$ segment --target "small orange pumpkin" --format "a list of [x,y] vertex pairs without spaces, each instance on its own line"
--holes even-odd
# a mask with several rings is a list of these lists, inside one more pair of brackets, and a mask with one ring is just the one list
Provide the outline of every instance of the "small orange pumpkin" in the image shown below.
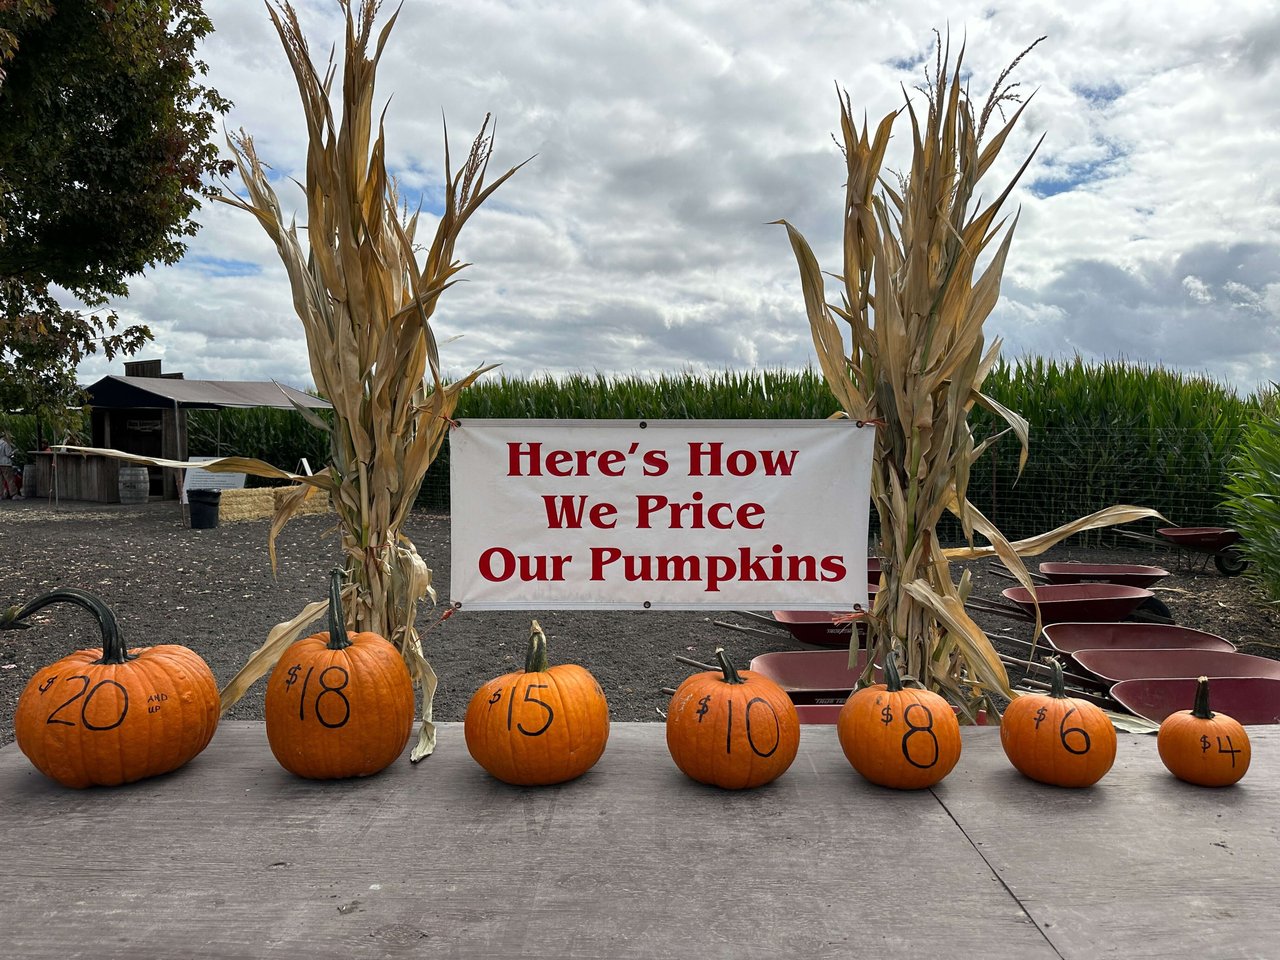
[[1021,694],[1008,706],[1001,722],[1001,744],[1010,762],[1025,776],[1042,783],[1071,788],[1087,787],[1101,779],[1113,765],[1118,747],[1115,728],[1103,710],[1089,701],[1066,696],[1062,667],[1059,659],[1047,658],[1052,674],[1049,694]]
[[383,770],[401,754],[411,734],[415,707],[413,684],[404,661],[396,647],[375,632],[347,632],[341,600],[342,572],[336,569],[331,573],[328,612],[329,630],[294,642],[277,662],[269,678],[265,698],[265,726],[270,749],[282,767],[299,776],[312,779],[334,779],[369,776]]
[[872,783],[897,789],[920,789],[933,786],[949,774],[959,760],[962,748],[959,724],[952,706],[941,696],[928,690],[904,687],[897,663],[896,650],[891,650],[885,659],[884,668],[885,683],[863,687],[850,695],[837,717],[837,735],[846,757],[857,772]]
[[752,671],[737,671],[722,648],[715,651],[720,670],[702,672],[687,678],[672,695],[666,722],[666,736],[669,752],[679,769],[696,781],[728,789],[752,788],[771,782],[787,770],[797,755],[800,737],[798,712],[784,690],[774,680]]
[[1238,782],[1248,770],[1251,759],[1250,740],[1243,726],[1231,717],[1211,710],[1209,704],[1209,680],[1203,676],[1198,678],[1193,708],[1171,714],[1161,723],[1157,737],[1158,752],[1164,765],[1178,778],[1189,783],[1206,786],[1227,786]]
[[210,668],[198,654],[183,645],[167,644],[127,650],[112,610],[98,596],[73,588],[59,588],[7,612],[0,620],[0,628],[11,629],[26,627],[25,618],[47,605],[66,602],[86,608],[97,618],[103,647],[78,651],[36,672],[21,694],[14,719],[15,739],[20,749],[42,773],[68,787],[113,786],[170,772],[186,764],[208,745],[216,729],[220,713],[218,688]]
[[548,667],[546,635],[536,619],[532,623],[524,670],[505,674],[482,685],[471,698],[464,719],[464,736],[470,754],[486,771],[499,780],[521,786],[549,785],[572,780],[587,772],[603,754],[609,734],[609,715],[606,697],[592,674],[579,664],[564,664]]

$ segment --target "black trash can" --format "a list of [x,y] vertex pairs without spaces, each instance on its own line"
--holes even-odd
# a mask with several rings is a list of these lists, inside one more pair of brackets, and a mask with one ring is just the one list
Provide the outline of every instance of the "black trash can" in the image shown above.
[[190,511],[190,525],[192,529],[204,529],[217,528],[219,521],[220,490],[192,489],[187,492]]

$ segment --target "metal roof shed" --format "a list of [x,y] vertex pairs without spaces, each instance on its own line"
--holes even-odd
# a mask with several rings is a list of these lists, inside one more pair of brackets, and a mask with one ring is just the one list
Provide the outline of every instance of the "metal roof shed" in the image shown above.
[[331,405],[327,401],[275,382],[190,380],[162,377],[107,376],[87,388],[91,406],[97,409],[177,409],[200,408],[204,409],[264,407],[293,408],[294,404],[313,409],[328,409]]
[[[293,409],[295,404],[310,409],[328,409],[331,405],[327,401],[274,382],[191,380],[169,377],[107,376],[87,388],[92,415],[93,446],[117,449],[142,456],[176,460],[187,460],[186,410],[191,409],[210,409],[267,407]],[[168,498],[177,498],[179,490],[174,472],[152,467],[152,492]]]

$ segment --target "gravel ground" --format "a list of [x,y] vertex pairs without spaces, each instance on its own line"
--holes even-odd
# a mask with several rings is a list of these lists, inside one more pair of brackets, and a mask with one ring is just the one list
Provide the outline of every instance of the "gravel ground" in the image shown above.
[[[314,516],[293,519],[278,539],[279,571],[273,577],[267,554],[268,521],[227,522],[212,530],[189,530],[175,501],[133,506],[0,500],[0,543],[5,571],[0,580],[0,607],[18,603],[57,586],[76,586],[99,595],[114,609],[130,647],[173,642],[190,646],[206,659],[221,685],[231,678],[275,623],[291,618],[307,603],[324,595],[328,572],[340,558],[332,517]],[[659,688],[676,685],[688,672],[674,656],[708,659],[721,644],[742,664],[759,653],[799,648],[788,633],[735,632],[716,625],[715,620],[749,627],[753,621],[734,613],[533,611],[518,613],[464,612],[440,623],[441,608],[421,607],[418,622],[427,654],[441,680],[434,707],[437,720],[460,720],[471,693],[483,682],[522,663],[530,616],[538,618],[549,636],[552,662],[578,662],[592,671],[605,691],[615,721],[659,721],[666,699]],[[1161,564],[1174,572],[1154,588],[1179,623],[1228,637],[1246,652],[1280,659],[1280,617],[1245,577],[1223,577],[1198,554],[1191,566],[1155,546],[1115,552],[1059,549],[1042,559]],[[0,632],[0,746],[13,740],[13,712],[24,685],[37,669],[76,649],[99,645],[95,626],[86,614],[61,605],[39,612],[35,629]],[[433,571],[439,597],[448,598],[449,520],[421,512],[412,516],[405,530]],[[995,598],[1009,584],[983,562],[971,564],[977,595]],[[259,681],[227,715],[233,719],[261,719],[264,681]],[[975,616],[993,636],[1001,632],[1029,639],[1030,626],[1004,617]],[[996,641],[1008,653],[1017,648]]]

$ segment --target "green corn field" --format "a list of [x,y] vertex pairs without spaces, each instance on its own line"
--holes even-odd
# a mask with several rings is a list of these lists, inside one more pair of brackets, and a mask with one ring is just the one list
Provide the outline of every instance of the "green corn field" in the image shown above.
[[[1013,539],[1034,534],[1109,504],[1124,503],[1153,507],[1178,526],[1231,525],[1225,508],[1232,464],[1252,425],[1274,416],[1274,392],[1265,389],[1246,397],[1211,379],[1138,364],[1031,359],[999,363],[984,383],[990,396],[1024,415],[1031,424],[1030,458],[1020,478],[1017,474],[1017,442],[1008,436],[976,464],[969,497]],[[763,370],[628,376],[591,373],[523,378],[491,373],[463,393],[457,412],[459,418],[695,419],[824,418],[838,409],[819,372],[812,370]],[[291,410],[191,411],[188,424],[190,455],[234,454],[255,457],[292,470],[304,456],[315,470],[327,463],[327,439]],[[448,510],[448,445],[423,482],[419,507]],[[10,429],[20,450],[34,442],[35,428],[28,417],[0,414],[0,429]],[[1077,536],[1076,544],[1114,543],[1117,533],[1103,530]],[[977,410],[972,417],[979,440],[997,427]]]

